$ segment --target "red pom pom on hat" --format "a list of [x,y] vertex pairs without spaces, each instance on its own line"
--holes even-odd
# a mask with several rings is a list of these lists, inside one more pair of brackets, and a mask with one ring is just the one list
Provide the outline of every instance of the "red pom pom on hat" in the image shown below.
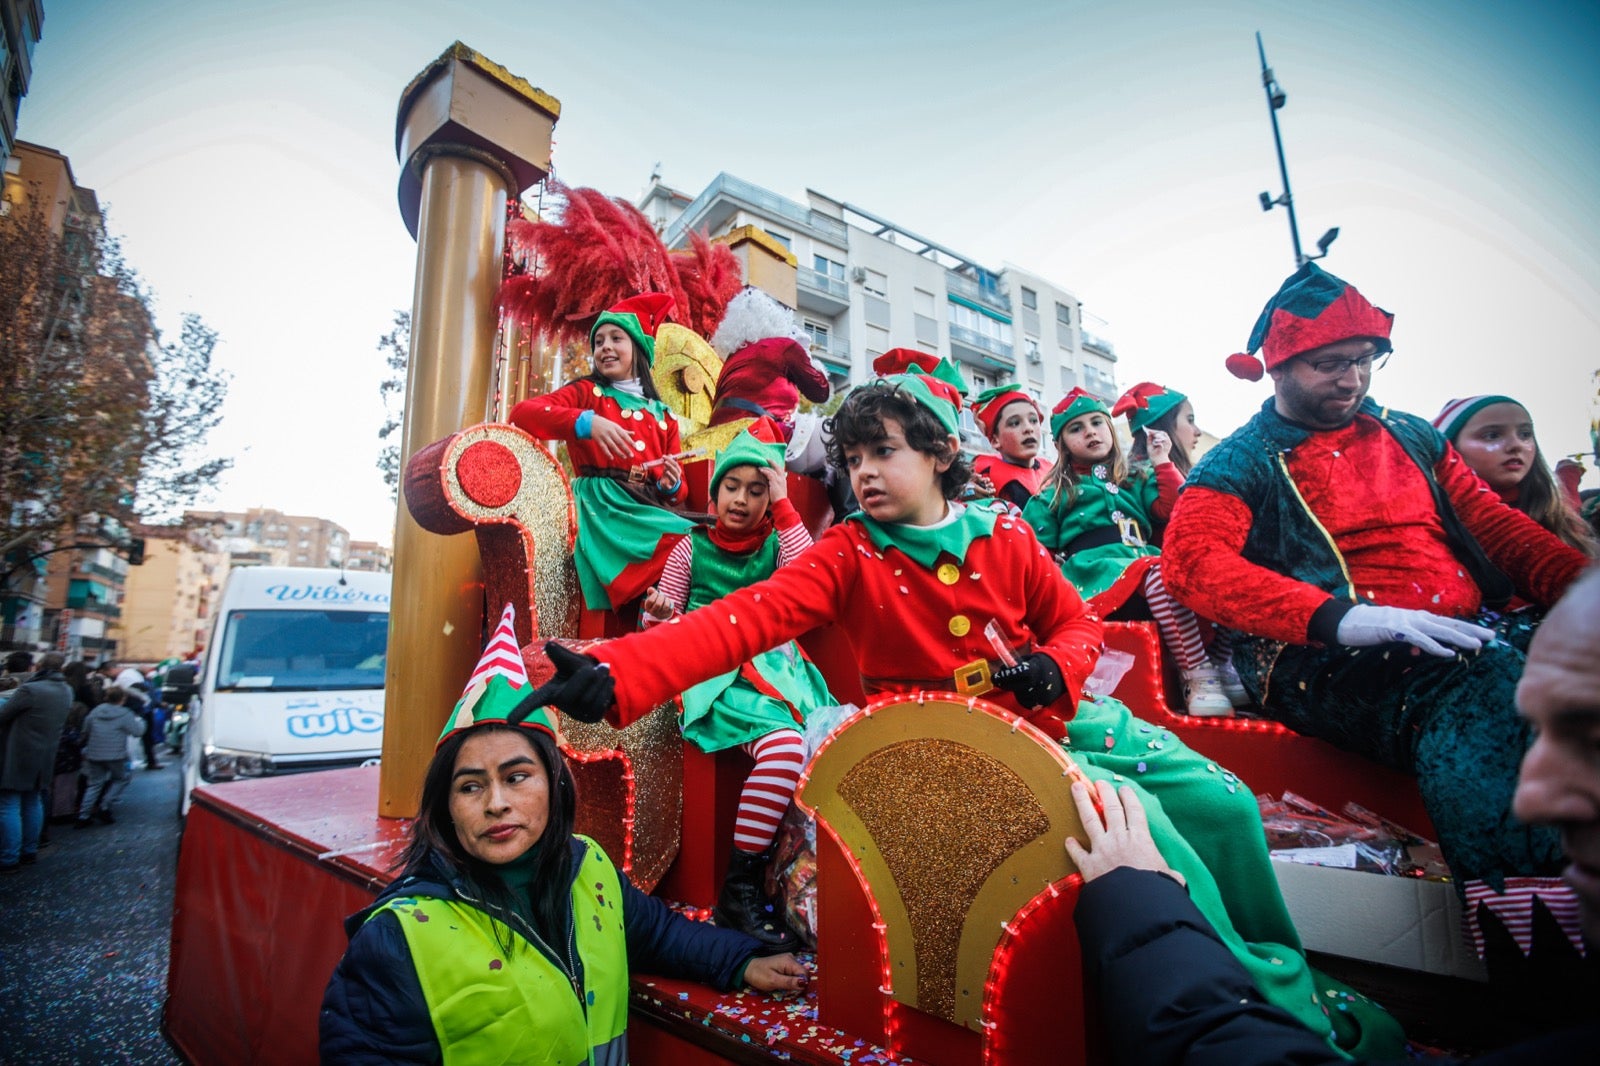
[[1226,366],[1230,373],[1238,378],[1249,381],[1260,381],[1264,375],[1265,369],[1262,363],[1254,354],[1239,352],[1228,356],[1226,360]]

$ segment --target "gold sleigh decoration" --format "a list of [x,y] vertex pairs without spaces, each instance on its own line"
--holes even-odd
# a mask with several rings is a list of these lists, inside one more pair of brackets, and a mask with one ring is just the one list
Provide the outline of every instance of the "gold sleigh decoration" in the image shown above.
[[883,699],[849,718],[818,752],[798,797],[852,859],[880,917],[892,999],[981,1033],[985,983],[1005,924],[1042,891],[1076,871],[1062,846],[1068,834],[1084,840],[1082,825],[1070,795],[1069,780],[1082,774],[1056,744],[1022,719],[980,699],[941,694]]
[[[421,528],[444,536],[473,531],[478,539],[491,617],[505,601],[517,603],[517,640],[534,685],[552,672],[542,644],[552,638],[575,646],[580,594],[572,557],[577,523],[569,483],[556,457],[527,433],[511,425],[487,422],[456,433],[417,452],[407,464],[404,486],[406,504]],[[582,798],[576,828],[597,840],[643,891],[651,891],[676,858],[680,842],[683,753],[675,702],[658,707],[623,730],[562,720],[563,739]]]

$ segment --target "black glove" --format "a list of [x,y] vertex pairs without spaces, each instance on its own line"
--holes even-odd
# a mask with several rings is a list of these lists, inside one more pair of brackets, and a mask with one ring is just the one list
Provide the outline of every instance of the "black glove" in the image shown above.
[[1059,668],[1052,658],[1042,653],[1034,653],[1024,657],[1014,666],[1008,666],[992,672],[991,679],[997,687],[1012,693],[1023,706],[1031,709],[1046,706],[1062,696],[1065,691],[1065,685]]
[[608,667],[590,656],[573,651],[553,641],[545,645],[546,654],[556,669],[554,678],[525,697],[507,718],[512,725],[519,724],[538,708],[553,705],[564,714],[584,723],[599,723],[614,702],[615,684]]

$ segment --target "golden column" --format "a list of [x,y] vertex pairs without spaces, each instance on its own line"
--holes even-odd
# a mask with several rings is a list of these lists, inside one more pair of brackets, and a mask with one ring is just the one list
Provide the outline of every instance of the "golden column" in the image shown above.
[[[494,383],[495,295],[500,282],[507,198],[519,196],[548,173],[551,137],[561,107],[557,100],[457,42],[408,84],[400,99],[396,132],[401,215],[418,245],[401,455],[406,458],[421,447],[489,418]],[[390,818],[414,816],[422,777],[442,725],[478,659],[483,618],[482,583],[475,537],[442,537],[422,530],[401,505],[396,523],[379,814]]]

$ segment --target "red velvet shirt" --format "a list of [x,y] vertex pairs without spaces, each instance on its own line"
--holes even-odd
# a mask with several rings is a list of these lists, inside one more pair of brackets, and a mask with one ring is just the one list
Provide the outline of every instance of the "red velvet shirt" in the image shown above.
[[[1336,544],[1362,600],[1456,617],[1471,616],[1481,605],[1480,591],[1449,548],[1425,477],[1399,444],[1374,418],[1360,414],[1348,427],[1314,434],[1287,455],[1288,469],[1302,498]],[[1191,485],[1180,497],[1164,542],[1163,581],[1194,612],[1242,631],[1278,640],[1305,644],[1311,615],[1330,598],[1327,591],[1248,561],[1241,555],[1252,517],[1244,500],[1212,489]],[[1450,447],[1433,472],[1461,519],[1490,557],[1534,603],[1552,605],[1586,563],[1584,556],[1502,501]]]
[[670,622],[590,648],[590,654],[612,664],[621,719],[624,724],[703,679],[730,670],[758,653],[832,622],[845,631],[869,694],[954,687],[953,673],[974,660],[996,657],[983,631],[992,618],[1009,646],[1045,652],[1057,663],[1066,685],[1065,696],[1041,712],[1022,708],[1008,692],[992,691],[985,698],[1032,719],[1049,733],[1062,736],[1100,651],[1103,628],[1037,542],[1028,524],[1001,516],[990,535],[973,539],[961,561],[944,552],[932,568],[924,567],[894,547],[877,548],[863,523],[852,519],[829,529],[809,551],[765,580]]

